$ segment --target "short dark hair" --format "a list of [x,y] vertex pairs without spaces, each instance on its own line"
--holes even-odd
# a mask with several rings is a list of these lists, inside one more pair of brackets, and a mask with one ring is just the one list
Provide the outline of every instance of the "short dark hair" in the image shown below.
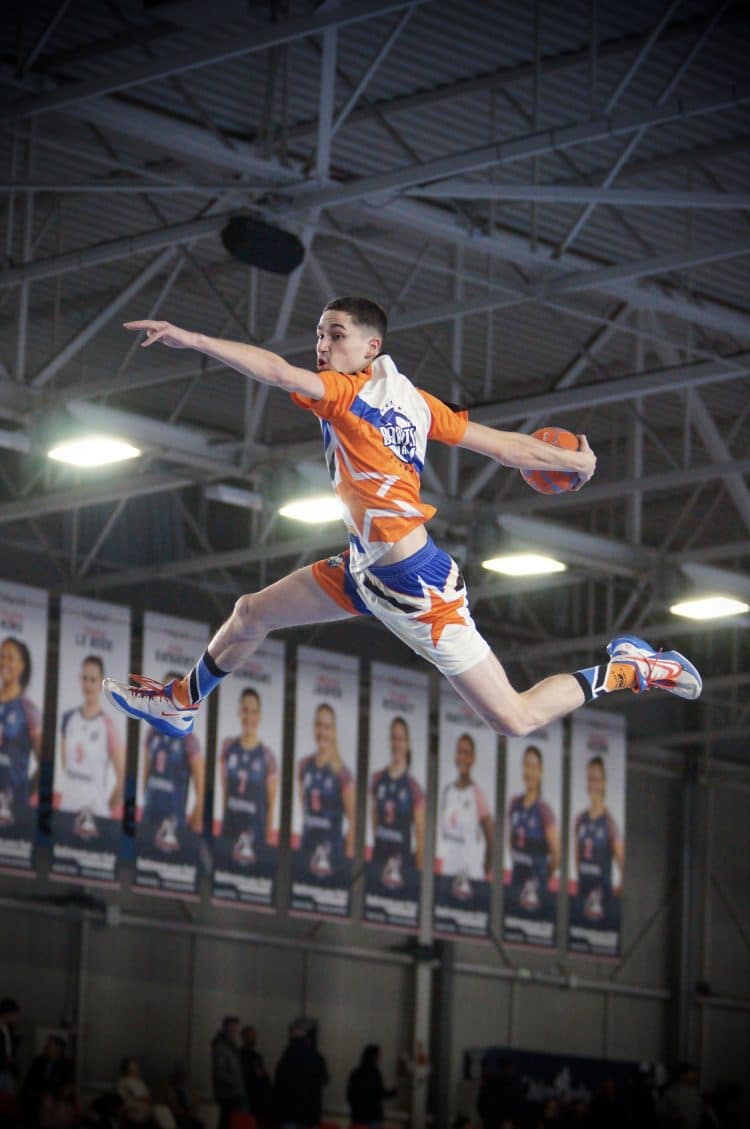
[[543,756],[540,749],[534,745],[528,745],[524,751],[522,760],[526,758],[527,755],[533,755],[537,758],[540,768],[543,764]]
[[93,653],[86,656],[82,661],[81,668],[88,664],[92,664],[97,666],[102,676],[104,675],[104,666],[102,658],[98,655]]
[[247,697],[254,697],[259,707],[261,706],[261,699],[257,690],[252,687],[245,687],[241,692],[239,700],[241,704]]
[[595,755],[588,760],[587,764],[587,768],[592,767],[600,767],[602,774],[606,779],[606,768],[604,760],[601,755]]
[[387,315],[381,306],[371,300],[357,296],[346,296],[332,299],[325,306],[323,312],[331,310],[344,312],[349,314],[356,325],[373,329],[383,343],[387,330]]

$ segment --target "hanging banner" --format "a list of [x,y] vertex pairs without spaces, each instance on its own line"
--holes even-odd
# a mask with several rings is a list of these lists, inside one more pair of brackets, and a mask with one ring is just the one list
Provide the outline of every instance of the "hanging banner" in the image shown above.
[[40,768],[42,744],[42,714],[44,703],[47,647],[48,595],[46,591],[2,580],[0,584],[0,872],[33,875],[35,867]]
[[433,919],[435,932],[445,936],[484,939],[490,937],[491,917],[491,886],[493,874],[497,747],[497,735],[443,682],[440,687],[439,774],[436,831],[435,884]]
[[131,613],[127,607],[66,595],[61,601],[56,732],[50,874],[59,879],[109,885],[117,884],[121,846],[125,772],[127,718],[110,707],[101,689],[104,676],[126,681],[129,672]]
[[354,854],[359,713],[359,662],[356,658],[300,646],[297,651],[297,665],[294,758],[294,799],[292,817],[292,879],[290,908],[292,913],[347,919],[350,915],[352,868]]
[[363,915],[365,922],[412,931],[418,929],[425,839],[425,808],[429,707],[427,673],[372,662],[371,669],[367,831],[364,907]]
[[503,891],[503,940],[508,943],[545,948],[556,947],[560,882],[563,730],[561,722],[556,721],[526,738],[506,738]]
[[[186,737],[171,737],[142,722],[139,726],[139,749],[136,800],[136,850],[134,887],[143,892],[197,898],[199,877],[207,865],[207,849],[204,841],[205,763],[207,710],[205,706],[196,712],[194,730]],[[208,625],[176,617],[147,612],[144,617],[142,670],[165,683],[188,672],[206,648],[209,637]]]
[[625,720],[622,716],[596,711],[577,713],[571,721],[571,770],[569,799],[570,854],[568,950],[615,958],[620,951],[622,885],[624,868],[624,852],[626,747]]
[[218,716],[213,803],[213,861],[212,900],[241,906],[269,908],[275,901],[279,822],[279,795],[284,709],[285,647],[281,640],[267,640],[242,668],[223,681],[218,691]]

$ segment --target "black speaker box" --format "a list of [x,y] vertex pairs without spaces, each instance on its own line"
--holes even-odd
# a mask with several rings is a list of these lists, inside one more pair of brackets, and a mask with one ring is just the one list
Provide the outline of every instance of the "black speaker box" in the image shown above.
[[235,216],[221,232],[222,242],[229,255],[236,260],[261,269],[284,275],[290,274],[303,261],[305,249],[299,238],[295,235],[250,216]]

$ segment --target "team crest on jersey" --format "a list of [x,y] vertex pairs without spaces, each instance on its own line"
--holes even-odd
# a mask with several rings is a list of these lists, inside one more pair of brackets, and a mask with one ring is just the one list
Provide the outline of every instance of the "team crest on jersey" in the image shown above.
[[321,879],[330,877],[332,873],[331,854],[331,844],[327,842],[318,844],[315,849],[310,860],[310,870],[312,874]]
[[471,882],[466,871],[460,871],[454,878],[451,889],[453,897],[457,900],[462,901],[469,901],[472,897],[473,892]]
[[391,856],[387,860],[383,868],[381,879],[382,884],[387,888],[394,890],[403,887],[403,881],[401,858],[398,856]]
[[0,825],[7,826],[14,823],[14,818],[12,804],[12,793],[8,790],[0,791]]
[[161,823],[155,837],[155,845],[164,852],[170,853],[179,849],[179,843],[176,832],[176,821],[175,817],[167,817]]
[[73,832],[77,837],[88,840],[98,837],[99,831],[93,814],[89,808],[84,807],[80,810],[75,819],[73,827]]
[[411,463],[414,459],[417,449],[416,438],[416,427],[408,417],[396,407],[391,407],[381,414],[382,421],[379,428],[385,446],[395,454],[402,462]]
[[240,833],[234,845],[232,853],[232,857],[234,861],[241,865],[250,865],[256,861],[256,855],[253,846],[253,841],[254,837],[251,831],[247,830]]
[[589,893],[586,899],[584,907],[584,915],[588,920],[595,921],[600,921],[604,915],[603,900],[603,893],[600,887],[594,887]]
[[537,878],[530,878],[524,882],[519,899],[521,907],[528,912],[533,912],[539,909],[540,905],[539,890],[539,883]]

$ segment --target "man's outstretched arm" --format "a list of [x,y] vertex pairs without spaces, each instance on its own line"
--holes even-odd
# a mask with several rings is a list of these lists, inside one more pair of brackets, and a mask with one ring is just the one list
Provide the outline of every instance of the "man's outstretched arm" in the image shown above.
[[596,458],[589,445],[585,435],[579,435],[579,449],[574,451],[543,442],[525,434],[498,430],[469,420],[464,434],[457,446],[488,456],[506,467],[525,470],[550,470],[575,472],[578,476],[578,481],[574,489],[578,489],[593,476],[596,467]]
[[325,387],[321,378],[316,372],[291,365],[280,356],[272,352],[249,344],[215,338],[180,328],[164,321],[141,320],[123,323],[127,330],[147,332],[141,347],[148,347],[158,342],[171,348],[183,349],[189,348],[211,357],[246,376],[288,392],[297,392],[314,399],[319,399],[324,395]]

